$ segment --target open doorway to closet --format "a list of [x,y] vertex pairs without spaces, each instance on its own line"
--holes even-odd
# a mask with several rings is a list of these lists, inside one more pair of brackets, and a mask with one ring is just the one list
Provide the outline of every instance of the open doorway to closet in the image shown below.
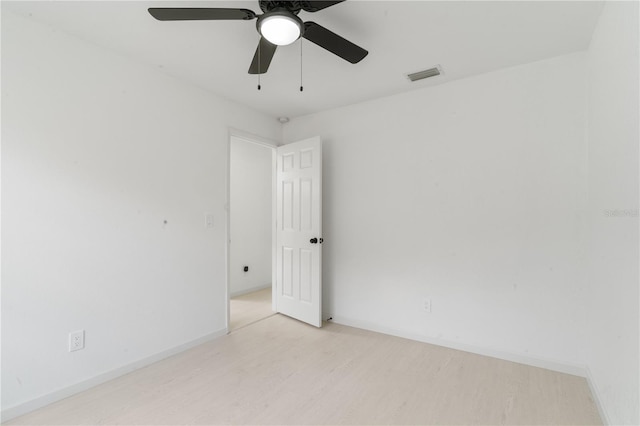
[[230,178],[229,184],[229,331],[234,331],[274,314],[272,302],[272,258],[273,238],[273,179],[275,152],[274,146],[250,137],[238,136],[232,134],[230,138],[229,161]]

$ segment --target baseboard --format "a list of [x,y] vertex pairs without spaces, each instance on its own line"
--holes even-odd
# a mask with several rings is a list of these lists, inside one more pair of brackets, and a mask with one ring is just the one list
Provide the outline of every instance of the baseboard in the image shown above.
[[331,318],[331,321],[339,324],[367,330],[412,340],[436,345],[462,351],[532,366],[582,377],[587,377],[587,370],[585,366],[568,364],[554,360],[544,359],[506,352],[498,350],[445,340],[444,339],[432,338],[413,333],[409,333],[381,326],[364,321],[357,320],[329,314],[325,314],[323,318]]
[[608,416],[600,397],[600,393],[591,373],[590,367],[586,367],[586,379],[595,403],[604,426],[612,424]]
[[228,334],[225,328],[196,339],[133,362],[77,383],[68,387],[63,388],[18,405],[4,409],[0,413],[0,422],[5,422],[86,390],[154,363],[207,342]]
[[253,287],[252,288],[230,293],[231,298],[240,296],[258,291],[272,287],[271,283],[267,284],[261,286]]

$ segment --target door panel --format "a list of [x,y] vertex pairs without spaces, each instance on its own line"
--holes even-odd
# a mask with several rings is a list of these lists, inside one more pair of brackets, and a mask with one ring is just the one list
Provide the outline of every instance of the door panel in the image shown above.
[[294,210],[294,181],[282,181],[282,225],[284,230],[291,232],[295,231],[294,221],[295,217]]
[[312,213],[313,206],[312,179],[301,179],[300,184],[300,229],[303,231],[313,232]]
[[282,257],[282,267],[283,271],[282,278],[283,285],[282,290],[282,295],[292,298],[294,297],[293,292],[293,248],[283,246],[282,249],[283,254]]
[[305,249],[300,249],[300,302],[312,303],[312,287],[313,279],[312,260],[313,254],[311,250]]
[[322,155],[320,138],[316,137],[277,148],[277,169],[276,184],[277,192],[276,251],[277,255],[276,264],[276,297],[277,311],[321,328],[322,297],[321,280],[321,181]]

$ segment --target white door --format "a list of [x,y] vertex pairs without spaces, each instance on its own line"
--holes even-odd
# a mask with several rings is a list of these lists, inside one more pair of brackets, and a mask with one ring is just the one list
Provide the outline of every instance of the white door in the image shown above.
[[322,169],[322,158],[321,141],[319,136],[283,146],[277,148],[277,164],[276,183],[277,187],[276,228],[276,304],[278,312],[318,327],[322,326],[321,252],[322,242],[321,211],[322,187],[321,183]]

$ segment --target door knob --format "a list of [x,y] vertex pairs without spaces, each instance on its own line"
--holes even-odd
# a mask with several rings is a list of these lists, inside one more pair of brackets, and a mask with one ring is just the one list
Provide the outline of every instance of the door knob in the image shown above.
[[317,244],[318,242],[318,238],[312,238],[311,240],[310,238],[310,243],[313,244]]

